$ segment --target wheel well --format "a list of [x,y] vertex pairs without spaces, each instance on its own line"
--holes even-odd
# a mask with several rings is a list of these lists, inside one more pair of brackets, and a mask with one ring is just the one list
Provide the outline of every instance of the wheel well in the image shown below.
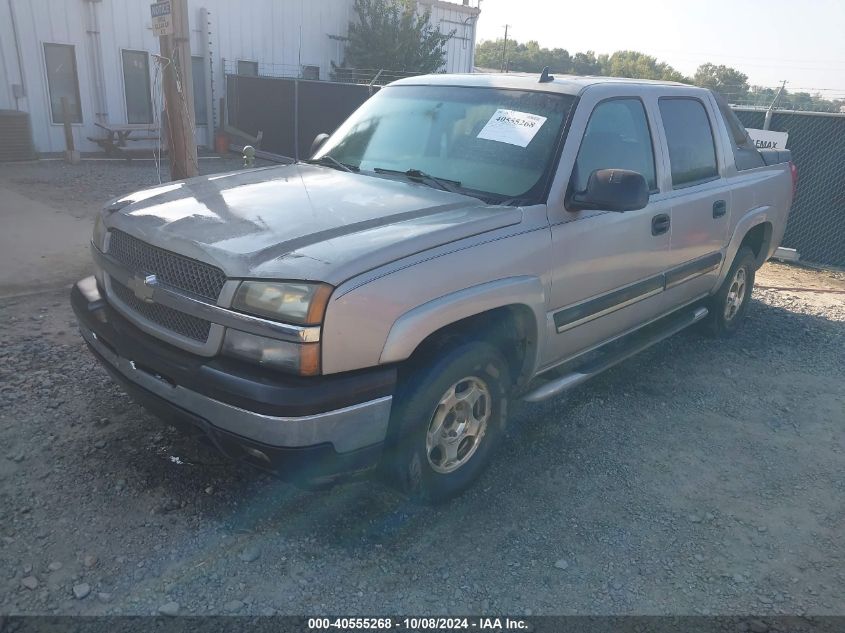
[[[537,325],[533,312],[528,306],[521,304],[514,304],[486,311],[454,322],[432,333],[423,340],[404,364],[404,368],[410,368],[429,360],[450,342],[485,341],[494,345],[500,350],[508,364],[510,372],[516,386],[520,386],[529,374],[531,370],[537,343]],[[400,381],[404,372],[400,368]]]
[[742,241],[740,248],[743,246],[749,246],[754,253],[758,267],[764,263],[768,250],[771,239],[772,229],[772,224],[768,222],[764,222],[755,226],[747,232]]

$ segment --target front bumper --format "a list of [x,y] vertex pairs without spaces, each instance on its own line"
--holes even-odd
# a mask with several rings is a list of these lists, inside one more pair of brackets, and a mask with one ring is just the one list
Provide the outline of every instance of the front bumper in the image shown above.
[[226,455],[281,474],[315,479],[368,468],[377,462],[387,430],[396,376],[396,368],[378,368],[359,372],[309,378],[290,376],[227,358],[204,358],[174,347],[142,332],[109,306],[102,297],[93,276],[77,283],[71,292],[71,302],[87,345],[116,381],[145,406],[171,420],[200,430]]

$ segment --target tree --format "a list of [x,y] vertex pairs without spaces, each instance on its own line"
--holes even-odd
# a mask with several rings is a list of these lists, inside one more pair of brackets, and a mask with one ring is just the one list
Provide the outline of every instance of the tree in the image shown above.
[[[617,51],[611,55],[605,54],[596,55],[593,51],[579,52],[572,55],[564,48],[543,48],[534,40],[523,43],[509,39],[507,46],[508,68],[512,71],[538,73],[546,65],[553,73],[564,74],[610,76],[692,83],[719,91],[732,103],[769,107],[781,89],[756,86],[749,87],[747,76],[738,70],[727,66],[708,63],[700,65],[692,78],[687,77],[668,64],[638,51]],[[836,112],[845,107],[845,100],[825,99],[822,95],[803,92],[791,93],[785,90],[778,97],[777,107],[791,109]],[[503,39],[480,41],[476,47],[476,66],[488,69],[500,69]]]
[[[565,73],[572,73],[571,60],[568,50],[560,48],[550,49],[540,47],[538,42],[532,40],[524,44],[508,39],[506,54],[509,71],[539,73],[544,66],[549,66],[552,72]],[[501,67],[503,43],[503,39],[481,41],[476,47],[475,58],[475,65],[482,68],[497,69]]]
[[495,40],[482,40],[477,43],[475,51],[475,66],[487,69],[498,69],[501,64],[502,39]]
[[602,60],[602,74],[606,76],[671,81],[688,82],[689,80],[681,73],[666,63],[660,62],[654,57],[635,51],[617,51],[608,58]]
[[[605,54],[598,55],[593,51],[579,52],[573,55],[563,48],[541,48],[539,43],[532,40],[524,44],[509,39],[507,47],[507,55],[508,69],[512,71],[538,73],[547,65],[552,73],[583,75],[602,75],[682,81],[689,81],[683,75],[667,64],[658,61],[654,58],[635,51],[619,51],[610,56]],[[482,41],[477,45],[475,59],[477,67],[496,69],[500,68],[503,43],[502,38],[491,41]]]
[[430,10],[419,11],[416,0],[355,0],[354,7],[358,20],[349,23],[347,37],[333,37],[346,42],[345,60],[340,67],[333,65],[334,75],[343,74],[343,69],[384,69],[420,73],[432,73],[441,70],[446,60],[445,45],[455,33],[443,34],[430,21]]
[[597,59],[593,51],[587,51],[587,53],[581,52],[576,53],[572,60],[572,73],[578,75],[602,75],[601,65]]
[[773,101],[778,91],[777,89],[755,85],[750,87],[744,98],[735,98],[733,95],[723,94],[728,102],[730,103],[754,106],[763,106],[768,107]]
[[791,92],[785,89],[782,91],[778,88],[772,88],[756,86],[751,86],[744,100],[740,101],[739,104],[761,107],[770,107],[774,102],[776,109],[787,109],[839,113],[841,107],[845,104],[845,100],[825,99],[820,93],[812,94],[805,92]]
[[814,96],[807,92],[789,92],[784,90],[778,103],[778,106],[796,110],[812,110],[816,109],[816,101],[821,99],[820,95]]
[[711,63],[705,63],[698,67],[693,78],[693,83],[698,86],[709,88],[718,91],[730,102],[740,102],[747,97],[749,91],[748,76],[733,68],[722,65],[715,65]]

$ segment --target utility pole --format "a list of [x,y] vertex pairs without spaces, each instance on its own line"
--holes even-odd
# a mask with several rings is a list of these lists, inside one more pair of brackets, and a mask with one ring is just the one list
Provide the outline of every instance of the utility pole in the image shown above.
[[504,37],[502,49],[502,55],[501,72],[507,72],[506,67],[506,57],[507,45],[508,31],[509,25],[508,24],[504,25],[504,33]]
[[774,109],[782,93],[784,92],[787,81],[784,79],[780,88],[776,94],[772,102],[766,111],[764,120],[763,130],[769,130],[770,128]]
[[170,168],[172,181],[198,176],[198,165],[197,150],[194,135],[194,108],[189,23],[187,7],[187,0],[168,0],[157,3],[154,7],[170,2],[172,28],[171,33],[160,36],[160,48],[163,66],[163,90],[168,129],[167,138],[170,151]]

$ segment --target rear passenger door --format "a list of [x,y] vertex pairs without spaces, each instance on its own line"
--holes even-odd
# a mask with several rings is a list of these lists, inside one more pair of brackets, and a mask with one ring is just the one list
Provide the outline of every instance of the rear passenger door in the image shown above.
[[717,122],[709,99],[692,96],[662,96],[657,100],[668,164],[667,198],[671,206],[670,267],[666,273],[667,306],[681,304],[708,293],[715,284],[722,261],[723,249],[727,241],[731,207],[730,189],[724,174],[724,156],[720,156],[722,144],[717,142]]

